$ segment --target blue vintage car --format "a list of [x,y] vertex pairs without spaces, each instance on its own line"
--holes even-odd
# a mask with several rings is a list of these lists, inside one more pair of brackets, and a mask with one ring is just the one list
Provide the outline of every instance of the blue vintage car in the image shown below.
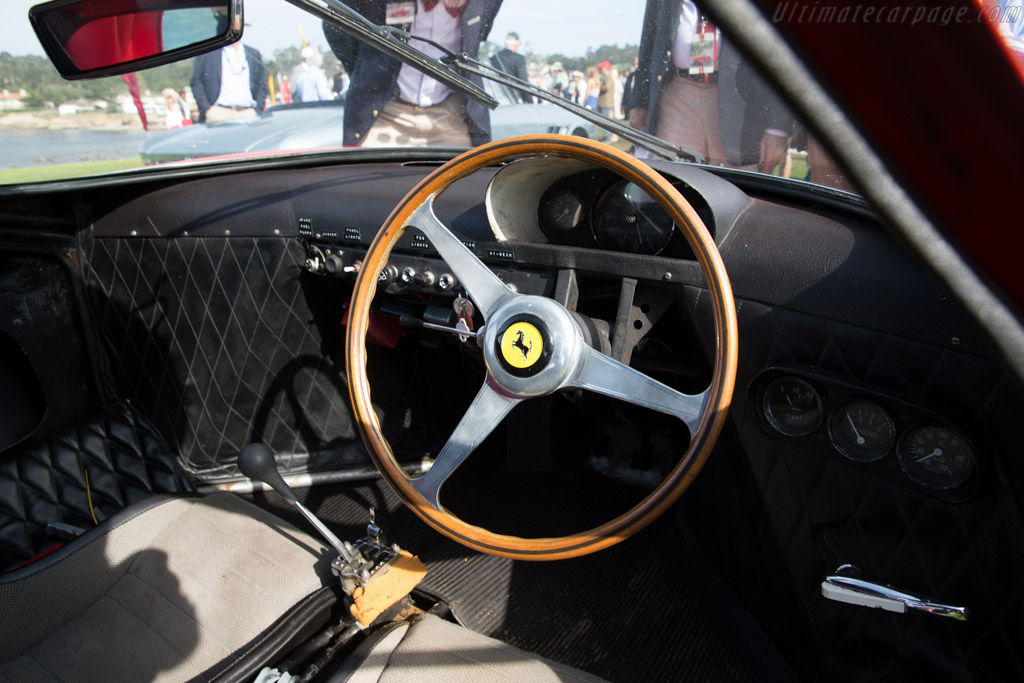
[[[307,151],[341,148],[344,106],[340,101],[310,102],[271,107],[255,117],[212,124],[199,124],[155,134],[141,145],[140,154],[145,162],[151,164],[205,157],[264,152]],[[593,139],[597,137],[597,128],[594,124],[552,104],[501,104],[491,115],[492,137],[498,139],[528,134],[546,133],[572,135]]]

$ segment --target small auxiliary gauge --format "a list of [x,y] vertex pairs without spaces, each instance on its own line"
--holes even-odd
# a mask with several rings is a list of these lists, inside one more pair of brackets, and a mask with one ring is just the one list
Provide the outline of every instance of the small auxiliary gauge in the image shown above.
[[837,407],[831,416],[829,424],[829,434],[835,448],[846,457],[859,462],[872,462],[885,456],[893,446],[895,439],[895,431],[893,421],[881,407],[870,401],[859,399],[846,402]]
[[787,375],[773,380],[765,389],[762,401],[763,414],[771,426],[780,433],[789,436],[804,436],[814,431],[821,422],[823,411],[820,397],[812,385],[799,378]]
[[584,205],[582,199],[575,191],[565,188],[561,188],[548,193],[542,200],[540,206],[540,217],[542,226],[549,230],[557,232],[570,232],[580,225],[584,211]]
[[959,487],[969,480],[975,469],[975,459],[972,446],[964,435],[951,427],[935,423],[926,423],[912,428],[901,437],[898,447],[898,458],[901,466],[909,478],[924,487],[945,491]]

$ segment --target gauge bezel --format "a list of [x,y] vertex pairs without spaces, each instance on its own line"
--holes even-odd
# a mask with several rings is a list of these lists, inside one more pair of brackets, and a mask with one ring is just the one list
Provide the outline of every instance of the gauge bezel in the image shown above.
[[[614,244],[609,235],[605,235],[605,230],[598,227],[598,221],[606,212],[606,205],[609,195],[620,186],[624,187],[634,183],[624,178],[617,178],[602,188],[594,200],[592,210],[588,216],[588,220],[593,238],[600,248],[609,251],[642,255],[658,255],[670,244],[672,238],[678,231],[678,226],[669,218],[671,225],[657,246],[652,249],[633,250],[625,249]],[[651,203],[660,208],[652,198]]]
[[[829,437],[833,447],[843,456],[856,462],[866,463],[874,462],[883,458],[891,452],[897,441],[895,421],[886,409],[874,401],[861,397],[855,397],[840,402],[830,412],[828,429]],[[888,434],[884,448],[880,446],[867,450],[859,450],[857,445],[849,443],[837,424],[854,404],[864,404],[872,407],[884,418],[888,428]]]
[[[761,411],[765,419],[774,430],[786,436],[795,437],[800,437],[809,435],[816,431],[820,426],[824,416],[824,406],[820,392],[809,382],[801,377],[786,374],[772,379],[765,387],[762,394]],[[773,411],[770,397],[773,388],[787,382],[801,385],[810,391],[814,398],[817,407],[818,415],[813,425],[798,428],[785,424]]]
[[[968,484],[976,474],[978,467],[978,460],[976,450],[972,443],[962,431],[949,424],[937,422],[923,422],[908,427],[901,436],[897,445],[897,459],[902,470],[907,477],[917,485],[933,491],[945,492],[957,490]],[[929,428],[935,428],[943,430],[958,437],[966,446],[968,458],[968,463],[961,476],[948,485],[939,485],[915,472],[919,468],[918,464],[909,461],[908,444],[911,438],[919,432]]]
[[[562,183],[556,183],[547,189],[542,196],[537,207],[537,214],[538,222],[543,232],[547,235],[569,235],[577,232],[589,222],[591,212],[588,208],[588,203],[582,194],[574,188]],[[550,223],[545,214],[545,209],[554,197],[563,193],[567,193],[573,195],[580,205],[580,215],[573,227],[565,229]]]

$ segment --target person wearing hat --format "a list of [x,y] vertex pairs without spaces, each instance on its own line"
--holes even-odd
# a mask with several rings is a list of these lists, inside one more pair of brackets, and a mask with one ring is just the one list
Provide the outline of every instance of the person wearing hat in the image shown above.
[[319,51],[311,46],[307,46],[301,49],[302,62],[297,68],[292,79],[295,85],[296,99],[301,102],[311,102],[329,100],[333,98],[332,92],[325,73],[321,67],[323,58]]
[[561,63],[556,61],[551,66],[552,81],[551,90],[552,93],[567,99],[569,98],[569,79]]
[[[598,98],[598,112],[605,117],[612,118],[615,106],[615,80],[611,73],[612,65],[607,61],[603,61],[597,65],[600,72],[600,88]],[[604,129],[598,128],[598,140],[604,140],[606,136]],[[611,142],[617,141],[618,137],[613,134],[610,138]]]
[[[490,141],[491,133],[489,110],[483,105],[467,98],[434,79],[324,22],[324,32],[328,43],[351,77],[344,114],[343,142],[344,146],[438,146],[467,147]],[[413,2],[382,2],[378,0],[345,0],[348,6],[374,24],[396,26],[413,34],[427,37],[450,51],[476,57],[481,43],[489,33],[502,0],[417,0]],[[443,54],[436,46],[414,39],[409,44],[434,58]],[[468,75],[469,80],[482,87],[480,76]]]
[[[525,57],[518,54],[520,43],[519,35],[515,32],[509,32],[505,40],[505,47],[493,56],[491,60],[493,66],[510,76],[519,80],[528,81],[528,76]],[[526,98],[520,91],[515,92],[519,102],[523,102]]]

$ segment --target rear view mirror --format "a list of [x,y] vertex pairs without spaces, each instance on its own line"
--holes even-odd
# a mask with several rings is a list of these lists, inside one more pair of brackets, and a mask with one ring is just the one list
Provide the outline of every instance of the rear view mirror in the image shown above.
[[29,13],[29,18],[43,47],[60,74],[68,80],[115,75],[144,69],[195,56],[237,41],[242,36],[242,0],[56,0],[33,7]]

